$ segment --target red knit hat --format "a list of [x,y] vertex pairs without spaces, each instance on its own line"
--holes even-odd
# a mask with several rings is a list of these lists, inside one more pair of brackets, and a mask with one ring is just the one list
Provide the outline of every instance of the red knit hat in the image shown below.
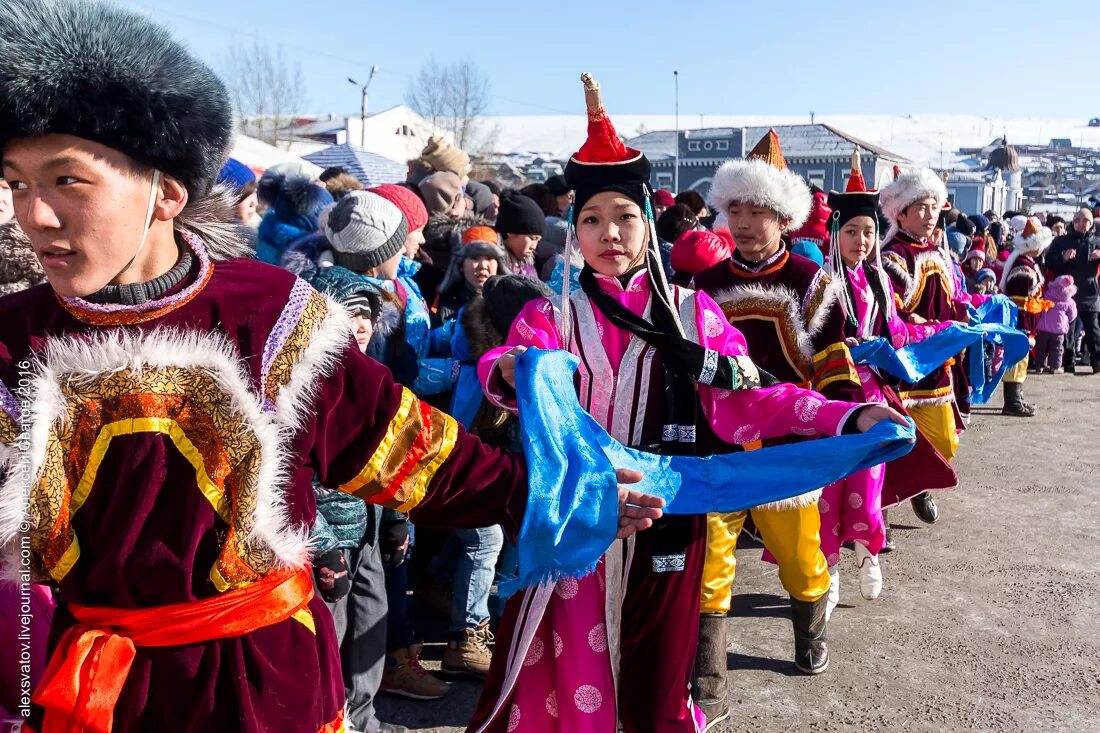
[[827,195],[822,192],[815,192],[813,196],[812,207],[808,218],[804,224],[796,230],[790,232],[789,236],[792,242],[799,240],[811,240],[823,247],[828,244],[829,236],[828,223],[832,210],[827,203]]
[[428,220],[428,214],[425,206],[417,194],[403,186],[391,184],[384,184],[367,190],[386,199],[395,205],[404,215],[408,225],[408,231],[413,232],[425,227]]
[[674,271],[681,274],[696,275],[728,259],[731,255],[731,244],[717,234],[703,230],[689,230],[679,237],[674,244],[670,256],[670,263]]
[[654,192],[654,202],[656,206],[669,207],[675,206],[676,204],[675,198],[672,193],[664,189],[660,189]]

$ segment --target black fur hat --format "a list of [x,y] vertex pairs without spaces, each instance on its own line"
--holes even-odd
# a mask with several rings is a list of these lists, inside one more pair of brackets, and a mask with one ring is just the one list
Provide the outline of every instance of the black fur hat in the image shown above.
[[139,13],[99,0],[0,0],[0,135],[0,151],[13,139],[57,133],[72,135],[109,146],[182,182],[193,198],[207,195],[227,157],[232,128],[232,109],[224,84],[165,30]]

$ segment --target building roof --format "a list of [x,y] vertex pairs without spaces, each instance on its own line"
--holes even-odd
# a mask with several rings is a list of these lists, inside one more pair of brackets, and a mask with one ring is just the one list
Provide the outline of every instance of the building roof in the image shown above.
[[[867,142],[826,124],[803,124],[799,125],[777,125],[773,127],[779,136],[786,159],[833,157],[838,158],[849,158],[856,145],[867,152],[894,162],[905,163],[907,159],[880,146]],[[628,146],[641,150],[652,160],[676,156],[676,131],[650,131],[627,141]],[[735,133],[735,128],[703,128],[684,131],[694,138],[731,136]],[[763,126],[744,127],[744,138],[747,149],[766,134],[771,127]]]
[[346,143],[339,145],[335,145],[302,157],[322,168],[341,166],[368,187],[389,183],[400,183],[406,179],[407,171],[405,164],[401,163]]

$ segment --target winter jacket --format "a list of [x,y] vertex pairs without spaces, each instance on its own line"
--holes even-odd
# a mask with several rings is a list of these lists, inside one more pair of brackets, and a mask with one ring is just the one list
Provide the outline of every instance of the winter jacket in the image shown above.
[[418,374],[411,388],[414,393],[421,397],[443,393],[452,389],[454,361],[451,357],[450,329],[433,329],[431,325],[431,314],[415,277],[421,269],[421,264],[403,257],[399,266],[397,282],[405,303],[405,341],[417,356]]
[[[1098,286],[1097,275],[1100,260],[1090,260],[1089,255],[1093,252],[1100,251],[1100,238],[1093,232],[1082,234],[1073,230],[1054,239],[1045,256],[1045,265],[1055,276],[1066,275],[1072,276],[1077,289],[1076,302],[1079,310],[1091,312],[1100,311],[1100,286]],[[1076,250],[1076,258],[1064,261],[1064,252]]]
[[1038,331],[1062,335],[1068,334],[1077,318],[1078,310],[1073,297],[1076,291],[1075,286],[1069,282],[1065,282],[1060,278],[1056,278],[1054,282],[1049,284],[1044,294],[1045,299],[1052,301],[1054,306],[1041,314],[1038,321]]
[[8,223],[0,226],[0,295],[6,295],[24,290],[45,280],[45,276],[29,240],[14,218]]
[[285,250],[293,243],[306,236],[315,233],[288,224],[277,218],[273,210],[269,210],[264,216],[258,229],[258,236],[256,258],[261,261],[269,264],[280,265],[283,259]]

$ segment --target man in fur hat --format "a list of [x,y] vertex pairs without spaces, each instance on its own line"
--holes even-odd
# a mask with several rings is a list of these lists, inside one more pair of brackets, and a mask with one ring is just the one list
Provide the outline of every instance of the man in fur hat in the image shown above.
[[[49,282],[0,300],[0,455],[9,471],[0,494],[0,541],[22,581],[43,580],[55,584],[59,605],[51,632],[49,667],[34,694],[29,729],[48,731],[327,731],[344,730],[344,693],[331,616],[313,592],[306,539],[316,513],[311,479],[371,502],[393,507],[428,525],[519,527],[527,501],[522,462],[470,438],[451,418],[419,402],[356,348],[347,311],[283,269],[232,257],[245,249],[224,191],[211,188],[226,155],[233,124],[229,99],[222,83],[161,28],[135,12],[91,0],[0,0],[0,151],[19,219]],[[623,535],[647,524],[659,513],[652,498],[623,490],[621,500],[644,508],[624,510]]]
[[[942,243],[943,233],[937,226],[947,200],[947,191],[943,180],[928,168],[899,175],[879,192],[881,209],[890,224],[882,246],[882,263],[894,289],[897,308],[912,322],[944,322],[958,319],[966,322],[966,295],[955,276],[953,260]],[[922,433],[931,441],[941,455],[950,462],[956,453],[959,441],[958,434],[963,427],[962,412],[969,412],[969,405],[957,405],[957,395],[964,395],[968,388],[961,358],[957,358],[918,383],[900,385],[898,394]],[[927,491],[911,499],[915,515],[927,524],[937,522],[939,515],[938,506]]]
[[[829,275],[811,260],[790,253],[786,233],[803,225],[811,211],[811,194],[806,182],[787,168],[776,133],[770,130],[745,160],[728,161],[719,170],[710,189],[710,208],[726,216],[737,248],[730,258],[696,276],[694,285],[714,298],[731,324],[745,334],[752,361],[783,382],[810,385],[833,399],[860,399],[858,378],[845,341],[837,291]],[[825,610],[830,583],[828,565],[819,545],[820,518],[816,506],[820,490],[783,502],[733,514],[708,516],[708,555],[704,571],[701,633],[698,667],[701,699],[725,701],[725,616],[730,606],[730,591],[735,571],[734,547],[745,520],[750,513],[768,549],[778,563],[781,582],[790,595],[795,639],[795,665],[804,674],[819,674],[827,667]]]

